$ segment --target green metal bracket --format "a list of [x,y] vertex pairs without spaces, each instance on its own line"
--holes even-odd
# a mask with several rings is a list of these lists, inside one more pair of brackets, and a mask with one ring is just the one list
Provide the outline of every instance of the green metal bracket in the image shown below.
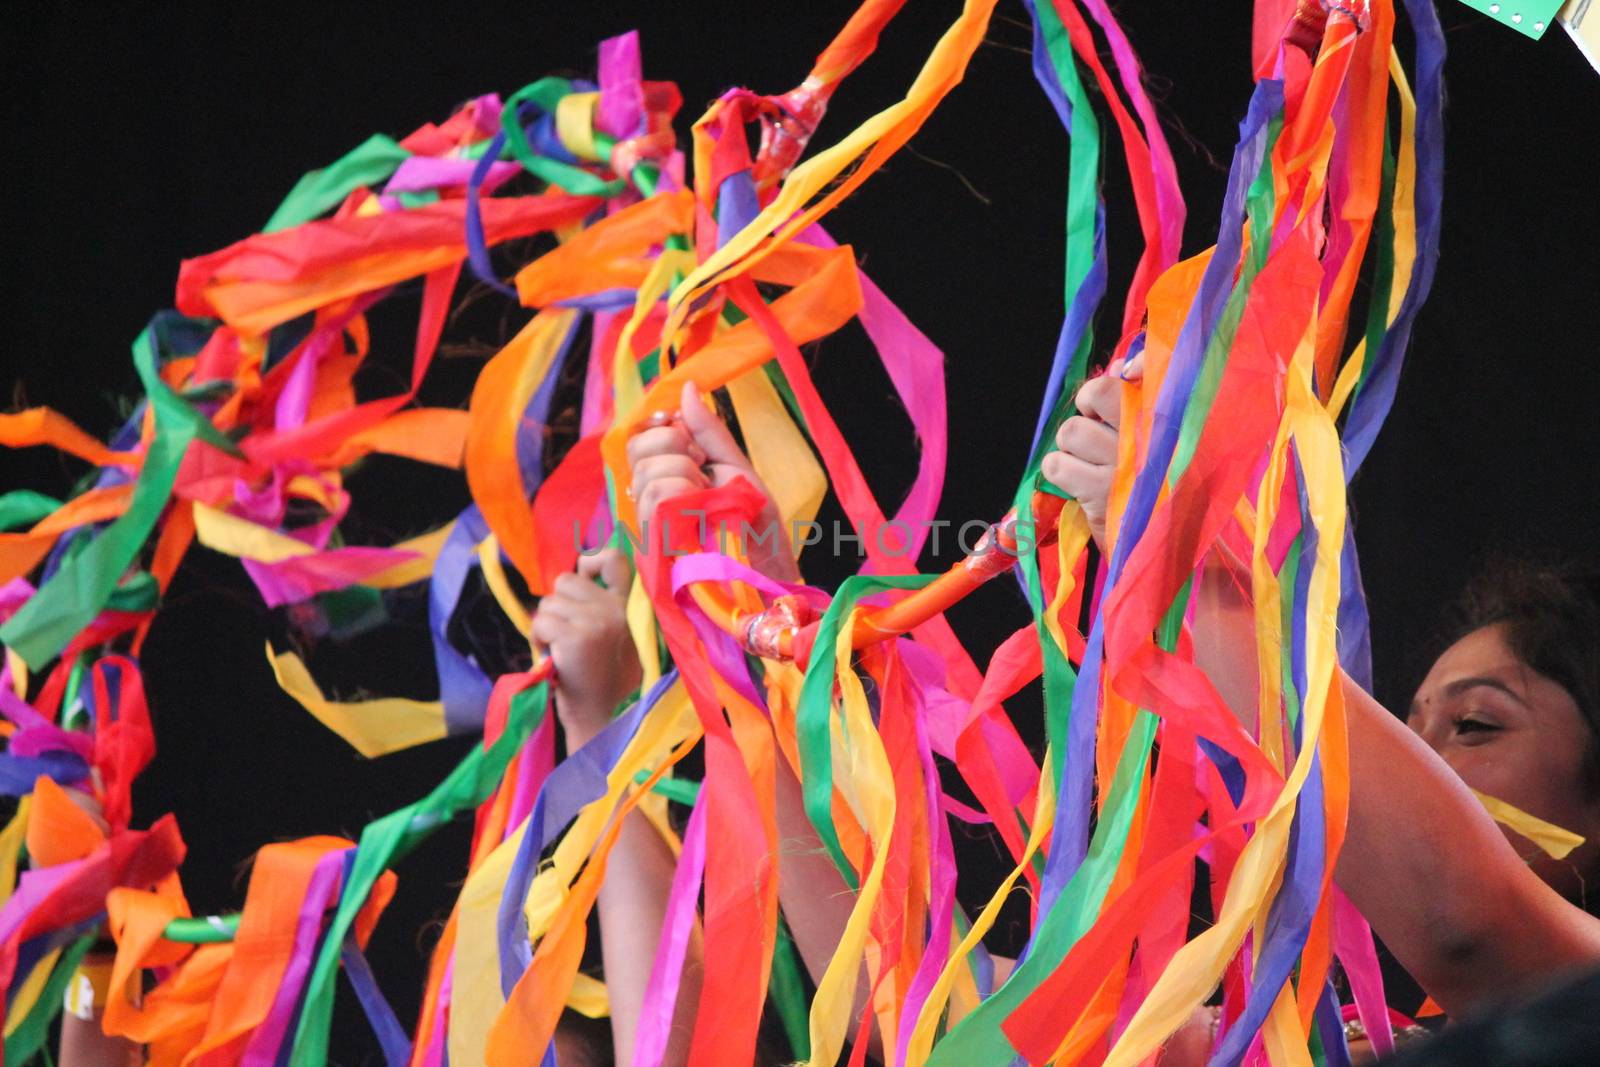
[[1554,22],[1557,11],[1562,7],[1563,0],[1460,0],[1470,7],[1532,39],[1539,40]]

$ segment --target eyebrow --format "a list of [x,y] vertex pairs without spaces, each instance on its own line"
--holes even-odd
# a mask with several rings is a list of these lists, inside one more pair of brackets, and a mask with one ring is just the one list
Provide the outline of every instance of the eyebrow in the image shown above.
[[1444,690],[1447,696],[1454,697],[1474,688],[1485,687],[1499,691],[1510,697],[1522,706],[1527,706],[1524,698],[1501,680],[1487,676],[1473,676],[1455,680],[1445,685]]

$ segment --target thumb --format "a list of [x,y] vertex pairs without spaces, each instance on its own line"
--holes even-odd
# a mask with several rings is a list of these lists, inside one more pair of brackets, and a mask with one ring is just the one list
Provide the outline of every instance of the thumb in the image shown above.
[[581,577],[591,580],[602,575],[607,554],[615,552],[614,548],[582,551],[578,556],[575,571]]
[[684,384],[681,399],[681,415],[683,424],[699,447],[705,452],[708,462],[731,465],[747,471],[751,469],[751,464],[725,424],[707,405],[692,381]]
[[623,553],[613,548],[600,554],[600,578],[607,589],[621,596],[626,596],[632,577],[632,567]]
[[1125,363],[1121,371],[1121,376],[1124,381],[1137,381],[1142,380],[1144,357],[1144,352],[1141,348],[1139,353]]

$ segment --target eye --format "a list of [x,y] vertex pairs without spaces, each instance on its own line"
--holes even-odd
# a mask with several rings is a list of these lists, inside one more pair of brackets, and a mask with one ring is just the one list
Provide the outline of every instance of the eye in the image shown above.
[[1467,735],[1471,734],[1486,735],[1502,730],[1498,724],[1469,715],[1454,719],[1455,730],[1458,735]]

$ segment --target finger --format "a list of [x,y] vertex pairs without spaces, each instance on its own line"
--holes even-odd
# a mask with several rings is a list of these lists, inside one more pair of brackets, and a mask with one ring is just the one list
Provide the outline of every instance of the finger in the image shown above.
[[575,572],[580,576],[591,581],[601,574],[605,555],[617,551],[611,548],[603,548],[579,553]]
[[610,549],[600,554],[600,569],[599,574],[607,589],[618,595],[626,595],[632,580],[632,567],[626,556],[616,549]]
[[558,575],[550,590],[540,599],[535,607],[535,613],[548,613],[567,618],[582,610],[582,601],[575,598],[572,593],[572,585],[562,582],[562,578],[573,578],[573,575]]
[[1120,425],[1121,379],[1110,375],[1105,375],[1085,382],[1075,397],[1075,404],[1081,414],[1114,427]]
[[703,449],[708,460],[713,463],[732,465],[744,471],[751,470],[751,464],[725,424],[706,404],[693,383],[685,383],[682,395],[681,408],[684,425],[696,443]]
[[1058,426],[1053,441],[1055,451],[1069,451],[1069,447],[1067,435],[1067,428],[1072,419],[1085,416],[1072,416],[1065,420]]
[[688,430],[680,423],[675,423],[647,428],[629,438],[626,447],[626,452],[630,465],[636,465],[645,458],[661,455],[679,455],[696,457],[696,466],[705,462],[702,449],[696,444]]
[[602,589],[612,594],[625,593],[631,583],[632,568],[626,556],[615,547],[608,547],[579,556],[577,570],[578,575],[596,584],[596,588]]
[[633,473],[633,483],[636,489],[654,479],[673,477],[704,481],[705,477],[700,465],[696,463],[691,455],[666,453],[645,457],[635,465]]
[[543,613],[536,615],[530,627],[530,634],[534,641],[547,647],[553,652],[559,652],[571,643],[595,636],[600,627],[593,618],[591,612],[580,612],[569,617]]
[[1142,380],[1144,365],[1144,352],[1142,348],[1138,354],[1126,362],[1121,372],[1122,379],[1126,381],[1137,381]]
[[567,634],[567,624],[565,620],[543,610],[543,606],[535,615],[530,628],[531,637],[539,643],[548,646],[558,644]]
[[1117,453],[1117,431],[1107,424],[1078,414],[1063,422],[1057,434],[1057,443],[1061,451],[1095,465],[1115,465]]
[[549,644],[559,641],[569,634],[576,618],[582,614],[582,608],[551,594],[541,600],[530,623],[530,634],[541,643]]
[[635,495],[638,507],[638,514],[641,520],[652,519],[661,502],[679,495],[705,488],[706,483],[703,477],[697,473],[697,477],[669,477],[653,479],[643,483],[641,488],[636,488]]
[[632,486],[636,497],[653,481],[665,479],[681,479],[700,486],[709,484],[703,471],[691,456],[682,454],[661,454],[643,458],[633,468]]
[[557,576],[552,585],[553,593],[575,606],[581,606],[597,602],[605,597],[605,592],[592,579],[574,572],[568,572]]
[[[652,520],[662,502],[677,496],[706,487],[702,476],[694,480],[675,477],[652,480],[644,489],[636,494],[638,499],[638,512],[641,520]],[[650,538],[655,539],[657,535],[652,533]]]
[[1097,538],[1102,537],[1108,510],[1109,478],[1104,475],[1110,468],[1092,466],[1056,451],[1046,456],[1040,471],[1047,479],[1078,502],[1091,529]]
[[596,603],[569,605],[563,614],[548,617],[554,624],[552,640],[568,642],[594,637],[603,633],[614,620],[621,617],[615,600],[603,591],[598,591],[604,599]]
[[1091,502],[1102,502],[1108,497],[1113,473],[1112,468],[1088,463],[1076,457],[1060,452],[1052,452],[1046,456],[1041,465],[1041,472],[1052,484],[1084,504],[1087,511]]

